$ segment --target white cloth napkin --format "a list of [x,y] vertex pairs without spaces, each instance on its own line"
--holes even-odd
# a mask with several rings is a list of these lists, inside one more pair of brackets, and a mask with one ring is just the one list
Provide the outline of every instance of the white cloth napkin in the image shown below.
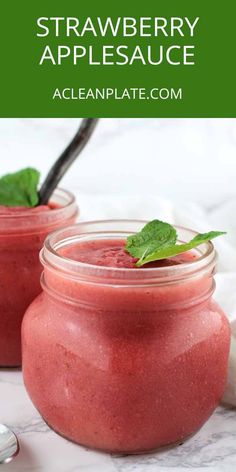
[[174,224],[188,227],[201,232],[206,232],[210,230],[223,230],[227,231],[227,235],[214,241],[219,256],[218,265],[218,273],[216,276],[216,287],[215,298],[224,310],[228,317],[231,323],[231,347],[229,363],[228,383],[223,400],[226,403],[236,406],[236,216],[236,198],[228,201],[207,210],[194,203],[177,201],[173,202],[156,196],[128,196],[124,197],[116,195],[91,195],[79,194],[77,191],[77,198],[80,208],[80,221],[102,219],[116,219],[131,218],[136,219],[149,220],[157,218]]

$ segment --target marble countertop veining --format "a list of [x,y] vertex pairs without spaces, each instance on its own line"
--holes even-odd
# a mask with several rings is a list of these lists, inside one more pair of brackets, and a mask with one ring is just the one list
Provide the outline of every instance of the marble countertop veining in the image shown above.
[[100,453],[76,445],[64,439],[49,429],[33,406],[25,390],[20,370],[0,370],[0,419],[18,434],[21,449],[20,453],[11,463],[0,466],[0,472],[163,472],[185,472],[189,471],[222,472],[233,472],[236,468],[236,409],[220,406],[205,425],[196,434],[181,445],[166,449],[152,454],[129,456],[119,456]]

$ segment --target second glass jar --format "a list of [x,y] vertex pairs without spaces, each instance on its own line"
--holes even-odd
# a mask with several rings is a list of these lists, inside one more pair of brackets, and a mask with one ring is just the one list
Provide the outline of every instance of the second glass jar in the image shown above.
[[39,261],[39,252],[43,245],[46,236],[51,232],[61,227],[75,223],[78,212],[74,196],[68,192],[58,188],[53,195],[50,204],[51,208],[39,207],[32,209],[28,208],[6,209],[0,214],[0,328],[0,366],[5,367],[15,367],[21,365],[21,324],[23,316],[28,306],[41,291],[40,282],[40,276],[42,271],[42,267]]

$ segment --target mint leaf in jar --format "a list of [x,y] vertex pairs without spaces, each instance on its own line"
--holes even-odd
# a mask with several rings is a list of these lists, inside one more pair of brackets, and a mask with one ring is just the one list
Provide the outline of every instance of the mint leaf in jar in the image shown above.
[[151,255],[156,251],[175,244],[177,239],[177,233],[174,227],[167,223],[163,222],[159,220],[153,220],[145,225],[143,229],[139,233],[132,235],[127,238],[126,249],[134,258],[142,259]]
[[36,169],[32,168],[26,168],[15,173],[4,175],[0,180],[0,205],[11,207],[21,206],[26,207],[33,207],[37,205],[39,200],[38,197],[38,186],[40,174]]
[[225,232],[217,231],[212,231],[207,233],[199,234],[190,241],[183,244],[177,244],[177,233],[175,229],[172,225],[163,222],[159,220],[153,220],[145,225],[141,231],[135,235],[132,235],[127,238],[126,247],[126,251],[132,255],[133,257],[138,259],[135,266],[140,267],[148,263],[163,259],[166,259],[188,251],[221,235],[226,234]]

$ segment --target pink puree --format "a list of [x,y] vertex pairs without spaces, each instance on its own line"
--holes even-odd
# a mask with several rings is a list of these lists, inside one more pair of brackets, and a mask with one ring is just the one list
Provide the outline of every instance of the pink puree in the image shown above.
[[[180,441],[196,431],[209,417],[221,399],[225,387],[229,346],[229,325],[221,309],[211,298],[212,280],[208,275],[171,285],[133,285],[121,286],[121,281],[117,278],[116,285],[102,285],[101,267],[96,270],[100,284],[82,282],[53,272],[45,267],[45,285],[57,295],[53,297],[45,293],[39,296],[27,311],[23,324],[23,346],[24,376],[26,387],[35,405],[48,423],[59,433],[74,441],[95,448],[117,452],[130,453],[153,450],[163,445]],[[124,250],[124,241],[105,240],[80,243],[68,248],[60,249],[60,253],[66,257],[100,266],[132,268],[135,262]],[[169,260],[157,262],[155,266],[179,264],[193,260],[197,256],[192,253],[187,253]],[[64,302],[62,296],[75,300],[73,304]]]
[[[60,225],[54,224],[53,217],[53,211],[47,212],[59,207],[51,206],[40,206],[36,208],[12,207],[8,207],[0,206],[0,366],[17,366],[21,365],[21,324],[24,313],[29,305],[41,291],[40,280],[42,269],[39,259],[39,252],[47,235],[51,230],[55,230]],[[38,214],[37,227],[31,226],[26,227],[28,217],[34,214]],[[14,224],[14,229],[6,229],[6,221],[11,217]],[[45,212],[49,213],[48,219],[45,220]],[[41,226],[42,213],[44,216],[44,220]],[[20,223],[16,218],[20,216]]]
[[31,215],[33,213],[38,213],[40,212],[49,210],[51,208],[47,205],[42,205],[34,208],[22,207],[8,207],[0,205],[0,215],[10,216],[11,215],[13,216],[19,214],[26,213],[26,214],[30,211]]
[[[60,254],[70,259],[89,264],[107,267],[120,268],[137,268],[135,264],[136,260],[129,253],[125,251],[125,241],[119,240],[91,240],[84,243],[73,245],[66,249],[60,250]],[[185,262],[189,262],[196,259],[197,255],[193,252],[187,252],[174,257],[146,264],[143,268],[159,267],[163,267],[177,265]]]

